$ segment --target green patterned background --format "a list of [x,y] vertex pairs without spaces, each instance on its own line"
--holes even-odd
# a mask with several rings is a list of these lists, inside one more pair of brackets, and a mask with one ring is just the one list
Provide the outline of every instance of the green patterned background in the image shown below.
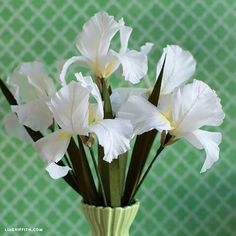
[[[54,67],[53,63],[57,60],[69,57],[77,53],[74,44],[76,36],[85,20],[98,11],[103,10],[107,11],[118,19],[123,16],[128,25],[134,28],[129,47],[137,48],[147,41],[155,42],[155,47],[150,56],[150,73],[154,79],[155,65],[161,53],[161,48],[168,44],[178,44],[192,52],[198,62],[196,78],[206,81],[216,90],[222,99],[226,118],[221,128],[224,137],[221,147],[221,158],[210,171],[200,176],[199,172],[204,160],[204,151],[199,151],[182,141],[169,148],[165,151],[141,190],[138,197],[142,203],[141,208],[132,229],[131,235],[172,236],[236,236],[236,145],[235,141],[236,127],[235,119],[236,107],[236,0],[230,0],[139,0],[108,0],[0,0],[0,74],[4,79],[19,62],[34,60],[45,61],[51,73]],[[0,94],[0,126],[0,235],[69,235],[88,235],[88,227],[80,211],[80,198],[62,181],[52,181],[43,169],[43,164],[32,148],[17,140],[6,137],[3,130],[3,119],[9,108],[2,94]],[[3,233],[4,227],[40,227],[45,230],[41,233]]]

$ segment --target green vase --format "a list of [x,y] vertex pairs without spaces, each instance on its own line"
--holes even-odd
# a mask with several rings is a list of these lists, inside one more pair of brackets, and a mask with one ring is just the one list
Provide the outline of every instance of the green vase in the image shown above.
[[98,207],[82,203],[81,202],[81,207],[84,214],[90,226],[92,232],[91,236],[129,236],[129,231],[131,226],[138,211],[140,203],[137,200],[134,204],[126,207],[118,207],[114,208],[108,207]]

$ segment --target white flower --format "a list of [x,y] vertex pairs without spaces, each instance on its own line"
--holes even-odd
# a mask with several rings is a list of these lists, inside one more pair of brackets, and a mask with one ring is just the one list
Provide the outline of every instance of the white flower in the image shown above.
[[[69,144],[72,135],[83,135],[87,136],[91,133],[95,133],[97,135],[99,144],[104,147],[104,160],[110,162],[121,154],[127,151],[130,147],[129,143],[132,136],[133,131],[131,123],[122,119],[103,119],[103,111],[102,100],[97,87],[89,76],[85,78],[80,74],[76,74],[76,77],[79,82],[73,81],[59,90],[51,99],[48,105],[53,114],[55,120],[60,127],[60,129],[35,142],[35,147],[42,159],[46,161],[50,164],[61,160],[65,153]],[[97,103],[89,103],[90,93],[96,98]]]
[[177,89],[172,93],[161,98],[158,108],[150,103],[142,97],[132,96],[128,99],[127,103],[123,105],[117,116],[126,119],[130,119],[135,128],[135,132],[139,134],[152,129],[161,130],[156,127],[160,126],[161,120],[167,120],[172,128],[165,130],[170,130],[170,134],[178,138],[183,138],[185,139],[197,148],[202,149],[204,148],[206,152],[206,160],[200,172],[204,172],[212,166],[214,162],[218,160],[219,156],[219,148],[218,146],[221,141],[221,134],[218,132],[211,132],[200,130],[201,127],[206,126],[219,126],[223,121],[224,117],[224,113],[221,106],[220,101],[215,92],[209,86],[202,82],[195,79],[192,84],[185,85]]
[[18,138],[19,139],[28,143],[29,143],[32,141],[30,137],[25,129],[19,122],[18,118],[16,114],[12,112],[9,112],[4,118],[4,127],[7,134],[7,135]]
[[163,53],[161,57],[161,58],[157,64],[156,73],[156,77],[157,79],[159,75],[165,59],[165,63],[162,80],[161,89],[161,95],[165,95],[170,93],[174,91],[174,89],[179,87],[192,77],[195,72],[196,66],[196,62],[195,60],[189,51],[184,50],[180,47],[176,45],[167,45],[167,47],[163,49]]
[[46,130],[52,123],[53,119],[51,111],[48,108],[46,104],[47,100],[55,93],[55,89],[51,79],[49,77],[43,66],[40,62],[28,62],[20,65],[15,69],[13,73],[8,79],[8,83],[11,87],[13,91],[14,96],[17,101],[19,105],[11,106],[13,112],[17,114],[20,124],[30,127],[34,131]]
[[[105,12],[99,12],[84,24],[83,29],[78,35],[76,44],[77,48],[81,54],[81,56],[76,56],[72,57],[66,61],[61,72],[60,77],[62,84],[65,84],[65,77],[68,69],[73,63],[78,62],[82,66],[84,66],[92,70],[97,77],[102,78],[108,78],[119,66],[121,64],[123,68],[123,74],[124,78],[132,83],[138,83],[143,76],[147,73],[147,57],[146,55],[153,45],[150,43],[142,47],[140,52],[133,50],[128,51],[128,41],[133,28],[125,26],[122,18],[118,23],[114,18],[115,17],[109,15]],[[120,32],[121,49],[120,49],[119,53],[109,49],[110,45],[112,39],[119,30]]]
[[[192,77],[195,72],[196,64],[195,60],[189,51],[184,50],[176,45],[169,45],[163,49],[163,53],[160,60],[157,64],[156,73],[156,80],[159,75],[165,59],[165,63],[162,80],[162,84],[160,94],[161,97],[172,92],[177,88],[182,85],[188,80]],[[136,95],[145,97],[147,100],[152,91],[151,83],[146,76],[144,82],[148,83],[148,88],[122,88],[114,89],[111,98],[113,107],[113,111],[116,113],[119,109],[122,104],[130,97],[128,96]],[[148,48],[143,48],[144,52]]]

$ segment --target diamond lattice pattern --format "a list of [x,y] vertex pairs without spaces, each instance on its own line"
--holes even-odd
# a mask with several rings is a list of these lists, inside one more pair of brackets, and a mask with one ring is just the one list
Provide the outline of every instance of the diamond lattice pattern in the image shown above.
[[[108,0],[42,0],[38,1],[22,0],[2,0],[0,7],[0,75],[5,79],[15,66],[22,61],[38,60],[46,62],[51,75],[54,71],[54,61],[75,55],[76,51],[74,44],[76,36],[85,20],[98,11],[105,10],[118,18],[123,16],[126,22],[134,28],[130,46],[137,48],[147,41],[155,42],[155,47],[150,56],[150,75],[154,79],[155,71],[155,65],[161,53],[161,48],[168,44],[177,44],[191,51],[198,62],[196,77],[209,83],[221,96],[226,116],[225,121],[221,129],[224,134],[220,159],[208,173],[200,176],[199,171],[204,159],[204,152],[196,150],[185,142],[179,142],[165,151],[156,165],[139,194],[138,198],[142,203],[141,209],[133,226],[131,235],[190,236],[236,236],[236,148],[235,141],[236,125],[235,121],[236,109],[236,23],[236,0],[201,0],[197,1],[187,0],[167,0],[163,1],[149,0]],[[34,151],[32,147],[12,138],[6,137],[3,130],[3,118],[10,109],[1,93],[0,123],[1,124],[0,137],[0,235],[4,234],[4,227],[41,227],[45,231],[40,235],[88,235],[88,227],[79,209],[80,199],[63,181],[52,181],[43,169],[44,165]],[[113,84],[119,85],[120,81],[114,79]]]

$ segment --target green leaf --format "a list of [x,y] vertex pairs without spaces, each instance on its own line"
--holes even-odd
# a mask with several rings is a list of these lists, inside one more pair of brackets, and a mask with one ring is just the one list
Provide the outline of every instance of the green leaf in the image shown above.
[[72,137],[68,147],[68,154],[70,158],[73,168],[75,172],[75,176],[78,183],[79,188],[84,201],[85,202],[92,205],[99,205],[100,203],[100,198],[96,189],[96,187],[87,159],[82,142],[79,137],[78,139],[79,145],[79,149]]
[[[128,203],[132,201],[132,197],[138,184],[140,179],[153,143],[158,132],[156,130],[152,130],[150,131],[137,136],[135,144],[133,150],[126,180],[124,194],[122,200],[122,205],[124,206],[128,204]],[[165,59],[162,66],[162,68],[158,77],[151,95],[150,94],[149,100],[152,104],[157,106],[159,100],[162,80],[165,62]]]
[[[104,152],[103,148],[99,145],[98,151],[99,157],[98,162],[98,166],[104,187],[105,192],[108,205],[112,207],[117,207],[121,206],[121,200],[123,189],[124,183],[124,179],[126,163],[126,158],[123,156],[119,156],[118,159],[113,160],[111,163],[107,163],[107,162],[103,160]],[[113,119],[112,107],[111,104],[110,97],[111,89],[109,85],[108,84],[108,80],[102,79],[102,95],[104,103],[104,118],[107,119]]]

